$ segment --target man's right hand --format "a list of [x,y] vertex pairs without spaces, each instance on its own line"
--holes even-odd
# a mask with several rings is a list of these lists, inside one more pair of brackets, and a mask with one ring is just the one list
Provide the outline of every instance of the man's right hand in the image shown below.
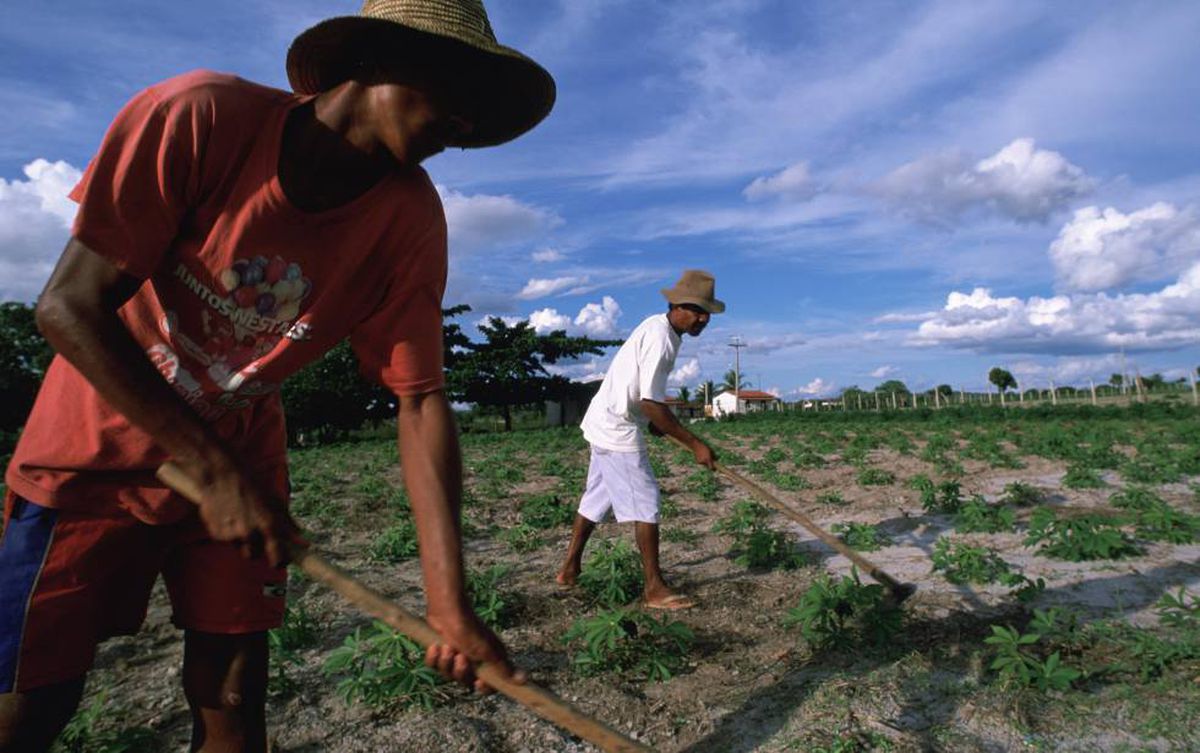
[[273,568],[287,564],[289,547],[307,545],[298,527],[283,505],[271,500],[234,464],[219,463],[217,467],[193,475],[199,482],[201,498],[198,502],[201,520],[214,540],[232,542],[238,545],[243,555],[248,558],[264,555]]
[[710,469],[715,471],[717,459],[715,452],[707,444],[702,441],[697,441],[693,448],[693,452],[697,463]]

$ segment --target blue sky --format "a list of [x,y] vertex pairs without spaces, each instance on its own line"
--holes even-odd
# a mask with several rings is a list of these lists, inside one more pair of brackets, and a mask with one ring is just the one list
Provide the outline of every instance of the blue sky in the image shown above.
[[[680,352],[676,382],[689,385],[720,376],[732,364],[731,335],[748,341],[741,363],[752,384],[793,398],[899,378],[915,389],[942,383],[982,389],[990,366],[1006,366],[1026,386],[1103,381],[1121,366],[1178,377],[1200,364],[1200,21],[1200,3],[808,2],[753,0],[492,0],[487,6],[499,39],[542,61],[558,81],[559,99],[551,118],[527,136],[499,148],[441,154],[425,163],[443,196],[450,225],[452,269],[446,304],[471,303],[470,322],[492,313],[600,336],[621,336],[664,305],[660,293],[686,267],[711,270],[729,310]],[[322,17],[356,12],[357,3],[308,0],[186,3],[8,1],[0,11],[0,290],[3,299],[32,300],[66,239],[73,206],[64,197],[121,104],[141,87],[200,66],[285,88],[284,55],[292,37]],[[566,373],[581,379],[603,372],[607,358],[568,365]]]

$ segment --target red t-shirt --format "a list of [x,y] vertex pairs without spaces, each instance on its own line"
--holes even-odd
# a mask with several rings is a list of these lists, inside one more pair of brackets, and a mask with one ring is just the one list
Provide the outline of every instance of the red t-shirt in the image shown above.
[[[440,200],[427,175],[419,168],[389,175],[353,201],[328,211],[307,214],[288,202],[276,174],[286,114],[308,99],[224,75],[199,70],[167,81],[135,95],[115,119],[72,197],[80,204],[72,234],[127,274],[146,281],[118,314],[166,380],[228,443],[242,461],[278,495],[286,495],[286,435],[278,390],[280,382],[348,336],[366,374],[403,396],[442,388],[441,300],[447,271],[446,226]],[[184,516],[192,507],[158,483],[152,473],[167,457],[152,439],[110,407],[68,361],[53,359],[5,476],[13,492],[44,506],[75,509],[125,508],[147,522],[166,522]]]

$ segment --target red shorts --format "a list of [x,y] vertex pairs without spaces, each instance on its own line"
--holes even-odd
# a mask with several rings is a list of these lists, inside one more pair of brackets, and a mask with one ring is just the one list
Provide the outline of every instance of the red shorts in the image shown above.
[[0,538],[0,692],[20,692],[81,677],[91,668],[98,643],[110,636],[135,633],[144,620],[153,584],[161,572],[170,596],[175,626],[209,633],[242,635],[280,626],[285,608],[286,568],[272,568],[262,559],[246,560],[232,544],[212,541],[195,514],[175,524],[151,526],[129,515],[115,517],[46,508],[9,493],[5,497],[3,534]]

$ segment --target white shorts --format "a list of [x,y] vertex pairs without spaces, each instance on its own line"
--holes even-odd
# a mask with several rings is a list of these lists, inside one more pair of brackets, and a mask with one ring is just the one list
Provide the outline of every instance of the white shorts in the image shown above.
[[602,522],[611,509],[618,522],[634,521],[657,524],[659,519],[659,488],[652,471],[647,451],[615,452],[592,445],[587,484],[579,505],[579,514],[593,522]]

